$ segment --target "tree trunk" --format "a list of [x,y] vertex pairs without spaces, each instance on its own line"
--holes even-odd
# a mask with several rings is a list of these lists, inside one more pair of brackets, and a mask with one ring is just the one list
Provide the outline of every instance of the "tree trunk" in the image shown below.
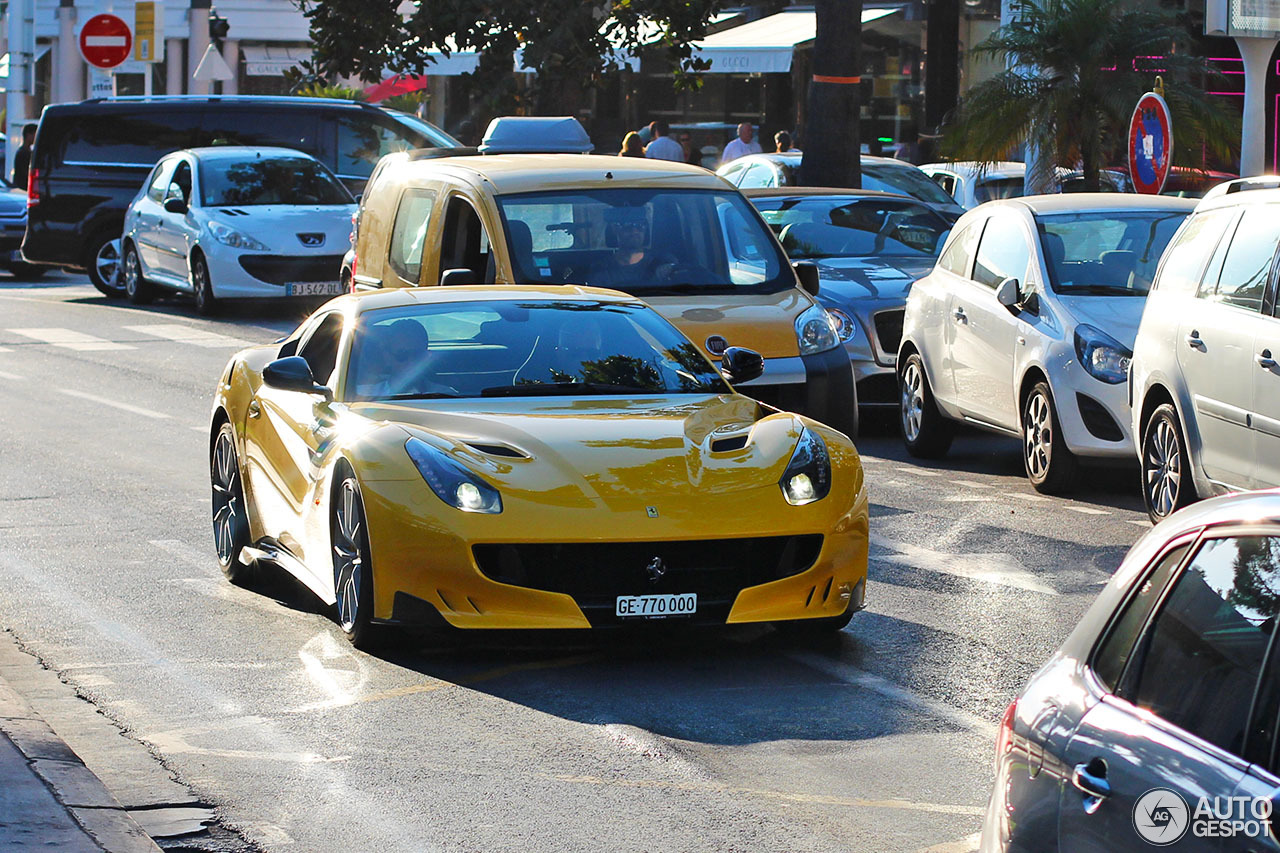
[[813,49],[813,76],[809,86],[806,123],[802,138],[803,155],[800,182],[807,186],[861,188],[859,113],[861,22],[862,0],[815,0],[816,36]]

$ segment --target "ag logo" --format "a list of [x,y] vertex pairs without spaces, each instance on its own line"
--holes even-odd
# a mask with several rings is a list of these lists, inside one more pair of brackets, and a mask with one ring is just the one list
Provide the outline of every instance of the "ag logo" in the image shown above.
[[706,348],[710,354],[717,357],[722,355],[728,347],[728,343],[726,339],[719,335],[711,335],[706,339],[705,344]]
[[646,567],[650,583],[656,584],[665,575],[667,570],[665,564],[661,558],[656,556],[649,561]]
[[1155,846],[1166,846],[1174,843],[1184,836],[1189,826],[1190,810],[1185,800],[1176,792],[1166,788],[1152,788],[1136,800],[1132,815],[1134,828],[1142,839]]

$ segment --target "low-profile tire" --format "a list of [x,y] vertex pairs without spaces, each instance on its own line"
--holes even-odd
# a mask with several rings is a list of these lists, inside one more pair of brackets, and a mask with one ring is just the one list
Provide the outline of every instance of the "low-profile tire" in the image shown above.
[[1069,491],[1075,484],[1078,472],[1077,459],[1066,445],[1050,389],[1046,381],[1036,383],[1024,399],[1021,416],[1024,469],[1034,488],[1041,493],[1056,495]]
[[937,459],[946,455],[954,438],[955,424],[946,418],[937,409],[920,354],[913,353],[908,357],[899,374],[900,410],[899,422],[906,448],[914,458]]
[[129,302],[136,305],[143,305],[148,304],[154,299],[155,293],[153,285],[143,277],[139,256],[134,245],[130,243],[125,246],[122,262],[122,278],[126,296]]
[[86,256],[86,264],[91,282],[101,293],[112,298],[123,298],[125,294],[120,274],[120,254],[121,244],[120,231],[100,231],[90,242]]
[[223,423],[215,439],[210,461],[212,492],[212,515],[215,546],[220,567],[230,581],[242,586],[251,581],[255,574],[255,566],[242,563],[240,557],[243,549],[249,545],[248,507],[244,497],[242,475],[236,450],[234,429],[230,423]]
[[1199,500],[1190,468],[1190,457],[1187,451],[1187,445],[1175,407],[1168,403],[1158,406],[1152,413],[1144,429],[1140,462],[1144,505],[1153,524],[1158,523],[1179,509]]
[[361,649],[371,648],[377,638],[377,628],[372,622],[373,598],[372,568],[366,520],[359,483],[350,468],[339,472],[330,515],[330,523],[335,589],[335,615],[338,625],[354,647]]
[[195,306],[197,313],[203,316],[210,316],[216,314],[220,307],[219,303],[214,294],[213,287],[207,263],[201,254],[195,254],[190,259],[191,283],[195,301]]

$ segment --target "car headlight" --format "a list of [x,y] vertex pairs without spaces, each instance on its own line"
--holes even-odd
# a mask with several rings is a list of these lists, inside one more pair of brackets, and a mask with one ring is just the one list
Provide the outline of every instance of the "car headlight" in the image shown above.
[[803,428],[795,449],[779,483],[785,499],[793,506],[805,505],[822,499],[829,493],[831,485],[831,469],[828,451],[821,437],[807,428]]
[[1082,367],[1094,377],[1108,384],[1118,384],[1127,381],[1132,353],[1116,340],[1102,331],[1087,324],[1077,326],[1074,335],[1075,351]]
[[445,503],[465,512],[496,514],[502,512],[502,501],[498,491],[451,458],[446,453],[419,439],[411,437],[406,442],[406,450],[432,491]]
[[209,222],[209,231],[217,241],[233,248],[243,249],[253,251],[271,251],[266,245],[230,227],[218,222]]
[[857,331],[856,321],[846,312],[838,308],[826,308],[827,312],[835,324],[837,337],[841,343],[846,343],[854,337]]
[[802,313],[797,319],[795,325],[801,355],[809,355],[822,352],[835,347],[839,344],[836,322],[821,305],[815,305]]

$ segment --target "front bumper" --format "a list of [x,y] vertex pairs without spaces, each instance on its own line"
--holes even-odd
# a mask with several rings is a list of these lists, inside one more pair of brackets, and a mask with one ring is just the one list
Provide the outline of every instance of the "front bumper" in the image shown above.
[[321,282],[333,283],[334,289],[331,294],[311,294],[319,296],[330,296],[338,294],[337,284],[340,280],[342,256],[329,254],[269,255],[250,252],[239,252],[220,246],[207,248],[206,256],[215,296],[219,298],[284,298],[290,296],[289,284],[294,282],[309,283]]
[[856,434],[858,397],[854,369],[844,348],[836,347],[824,352],[806,356],[765,360],[765,373],[761,378],[735,387],[739,392],[779,409],[803,414],[849,435]]
[[1088,374],[1079,363],[1073,351],[1050,370],[1051,386],[1063,437],[1069,449],[1078,456],[1116,460],[1137,458],[1131,431],[1132,416],[1129,403],[1127,383],[1107,384]]

